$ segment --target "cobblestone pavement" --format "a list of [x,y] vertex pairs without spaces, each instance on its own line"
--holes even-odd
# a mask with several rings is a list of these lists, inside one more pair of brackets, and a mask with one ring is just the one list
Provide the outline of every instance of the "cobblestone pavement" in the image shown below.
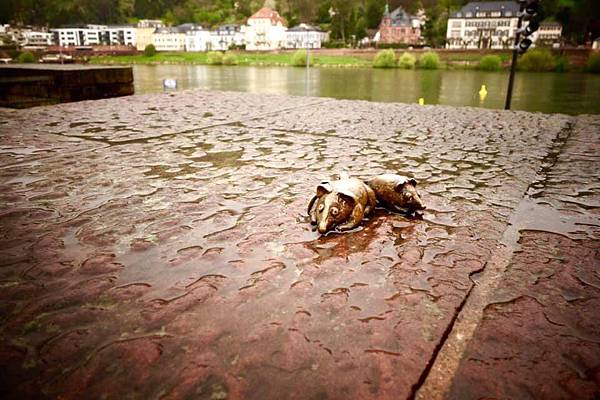
[[[220,92],[190,91],[40,107],[21,111],[0,110],[0,395],[4,398],[276,399],[523,398],[597,398],[600,394],[600,244],[600,118],[456,108]],[[414,176],[428,208],[421,218],[409,218],[379,210],[355,232],[322,236],[312,231],[304,212],[318,182],[346,169],[361,179],[388,171]]]

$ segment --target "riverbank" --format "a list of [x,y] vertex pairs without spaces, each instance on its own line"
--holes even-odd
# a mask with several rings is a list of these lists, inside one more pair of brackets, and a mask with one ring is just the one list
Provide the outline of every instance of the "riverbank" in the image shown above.
[[[209,52],[162,52],[149,57],[143,54],[138,55],[116,56],[100,56],[91,58],[89,63],[98,64],[137,64],[152,65],[175,64],[210,65],[215,63],[210,60]],[[293,52],[277,53],[233,52],[226,53],[234,56],[234,61],[229,65],[254,66],[293,66]],[[329,55],[312,52],[312,66],[321,67],[348,67],[352,68],[361,67],[367,68],[372,66],[372,59],[361,57],[351,56]]]
[[[151,56],[142,54],[134,55],[112,55],[92,56],[89,60],[92,64],[165,65],[213,65],[221,63],[211,58],[210,52],[161,52]],[[511,56],[511,52],[504,50],[483,50],[479,51],[463,50],[435,49],[435,53],[439,59],[435,69],[487,69],[481,65],[482,59],[489,58],[495,59],[492,64],[494,70],[505,70],[509,68]],[[374,66],[374,60],[381,50],[373,49],[319,49],[310,51],[311,57],[311,65],[317,67],[362,68],[369,68]],[[552,71],[563,72],[584,70],[589,58],[593,53],[585,49],[561,49],[559,50],[533,50],[528,53],[542,53],[542,63],[534,63],[533,67],[527,70],[536,71]],[[294,61],[294,55],[297,51],[289,50],[266,52],[231,51],[226,53],[228,61],[222,63],[228,65],[255,66],[299,66]],[[411,50],[395,49],[390,51],[394,51],[396,59],[406,53],[419,60],[428,50]],[[421,67],[417,61],[416,68]]]
[[[151,56],[142,54],[117,56],[113,55],[90,57],[90,63],[97,64],[160,65],[208,65],[223,64],[219,62],[215,63],[211,58],[210,52],[161,52]],[[378,51],[371,50],[357,51],[347,53],[326,49],[310,50],[311,66],[318,67],[359,68],[371,68]],[[232,56],[228,65],[253,66],[299,66],[294,63],[294,51],[285,51],[264,53],[239,51],[232,51],[225,53]],[[437,69],[477,69],[483,53],[475,52],[435,52],[441,57]],[[498,56],[506,65],[510,58],[510,53],[498,51],[490,53]],[[407,51],[417,58],[423,55],[423,51]],[[394,50],[398,56],[406,51]]]

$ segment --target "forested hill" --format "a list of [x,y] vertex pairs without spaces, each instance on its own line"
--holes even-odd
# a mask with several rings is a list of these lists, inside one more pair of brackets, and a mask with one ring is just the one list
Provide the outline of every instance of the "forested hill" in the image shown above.
[[[40,25],[55,27],[62,25],[88,23],[108,24],[131,23],[143,18],[161,18],[170,24],[192,22],[210,27],[224,23],[240,23],[264,5],[277,9],[288,21],[291,26],[299,22],[313,22],[331,30],[333,39],[359,39],[367,34],[367,29],[376,29],[379,23],[387,0],[200,0],[0,0],[0,23],[16,23]],[[600,34],[600,0],[542,0],[543,17],[555,19],[563,24],[565,35],[574,41],[582,42]],[[470,0],[389,0],[390,10],[400,5],[410,12],[415,12],[420,8],[424,9],[429,18],[425,35],[430,44],[440,44],[445,35],[448,14],[458,9]]]

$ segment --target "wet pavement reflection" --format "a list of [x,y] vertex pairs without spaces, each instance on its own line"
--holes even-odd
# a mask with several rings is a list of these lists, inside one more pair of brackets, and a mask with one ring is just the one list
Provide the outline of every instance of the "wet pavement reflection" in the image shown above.
[[[589,283],[597,280],[598,200],[598,118],[506,112],[468,108],[437,107],[223,92],[186,91],[175,94],[148,95],[14,111],[0,110],[0,285],[0,376],[6,397],[123,398],[303,399],[308,398],[396,399],[413,397],[472,287],[474,274],[479,273],[499,246],[513,246],[518,260],[528,252],[519,239],[528,228],[591,244],[596,272],[582,272]],[[361,179],[388,171],[416,177],[427,208],[421,220],[378,210],[353,233],[320,236],[312,230],[304,211],[317,183],[346,169]],[[518,215],[529,204],[558,211],[568,228],[537,220],[526,221]],[[588,142],[564,161],[559,155],[582,140]],[[566,296],[577,301],[580,292],[565,288]]]

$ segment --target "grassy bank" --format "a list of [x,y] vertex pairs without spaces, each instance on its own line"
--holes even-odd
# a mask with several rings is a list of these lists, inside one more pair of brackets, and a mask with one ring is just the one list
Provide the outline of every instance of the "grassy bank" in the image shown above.
[[[414,52],[408,51],[402,52],[389,49],[376,52],[357,54],[327,54],[320,51],[310,51],[311,65],[318,67],[380,68],[433,69],[474,69],[488,71],[506,71],[510,64],[511,53],[506,51],[487,54],[476,52],[468,52],[457,54],[440,51]],[[152,55],[114,56],[104,56],[92,57],[90,62],[94,64],[187,64],[261,66],[301,66],[305,65],[301,60],[305,53],[294,56],[295,52],[261,53],[238,51],[231,51],[226,53],[212,52],[163,52]],[[580,71],[598,72],[600,53],[589,57],[588,65],[584,67],[574,65],[567,56],[556,55],[547,49],[532,49],[520,58],[518,66],[521,71],[553,71],[557,72]]]
[[[152,56],[139,55],[131,56],[106,56],[92,57],[90,62],[96,64],[211,64],[208,53],[201,52],[197,53],[187,52],[162,52]],[[226,54],[231,54],[235,56],[235,65],[254,66],[293,66],[293,53],[261,53],[239,52],[229,52]],[[312,66],[335,67],[370,67],[372,63],[370,59],[348,56],[312,55]]]

